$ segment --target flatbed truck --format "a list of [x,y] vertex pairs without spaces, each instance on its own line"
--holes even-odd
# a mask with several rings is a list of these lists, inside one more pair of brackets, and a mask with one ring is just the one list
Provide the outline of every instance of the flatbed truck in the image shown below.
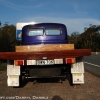
[[17,23],[16,28],[16,39],[22,41],[22,44],[18,46],[15,46],[15,52],[0,52],[0,59],[6,59],[7,61],[7,85],[10,86],[16,87],[21,86],[23,76],[25,79],[34,78],[51,78],[58,77],[62,79],[66,77],[68,75],[66,74],[71,74],[72,77],[70,77],[72,82],[72,84],[84,84],[84,65],[83,56],[87,56],[91,54],[91,50],[89,49],[76,49],[74,48],[74,44],[70,44],[68,43],[67,30],[66,26],[64,24],[56,23]]

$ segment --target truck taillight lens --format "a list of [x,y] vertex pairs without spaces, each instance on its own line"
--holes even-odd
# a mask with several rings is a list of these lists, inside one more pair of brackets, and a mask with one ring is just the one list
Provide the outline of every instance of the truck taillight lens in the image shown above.
[[14,62],[15,66],[20,66],[24,64],[23,61],[24,60],[15,60]]
[[66,64],[70,64],[75,63],[75,58],[66,58],[65,60]]

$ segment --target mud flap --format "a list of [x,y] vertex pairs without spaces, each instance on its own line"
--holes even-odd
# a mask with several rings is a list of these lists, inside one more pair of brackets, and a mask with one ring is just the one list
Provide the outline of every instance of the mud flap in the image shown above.
[[19,86],[19,76],[17,75],[9,75],[7,81],[8,86]]
[[73,84],[84,84],[84,66],[83,57],[78,58],[76,59],[76,63],[72,64],[71,66],[72,80]]
[[7,66],[7,77],[8,75],[7,81],[7,85],[10,86],[19,86],[20,84],[20,66],[8,65]]

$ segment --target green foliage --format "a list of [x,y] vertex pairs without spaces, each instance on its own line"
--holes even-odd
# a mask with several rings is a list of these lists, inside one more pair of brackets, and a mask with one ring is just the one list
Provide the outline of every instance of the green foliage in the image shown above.
[[0,71],[8,69],[7,68],[7,63],[0,60]]
[[84,28],[84,32],[81,34],[74,33],[74,37],[72,32],[71,36],[69,36],[69,40],[70,42],[75,44],[75,48],[82,49],[86,48],[90,48],[93,52],[100,51],[100,32],[99,34],[100,30],[100,26],[92,25],[91,24],[89,28]]
[[17,43],[15,36],[16,34],[16,29],[14,25],[8,25],[8,23],[5,23],[3,27],[0,27],[0,50],[1,52],[5,52],[10,51],[8,52],[13,51],[15,50],[15,46]]
[[80,35],[78,32],[74,32],[71,34],[72,35],[68,37],[69,41],[69,43],[74,43],[76,47],[78,40],[78,39]]

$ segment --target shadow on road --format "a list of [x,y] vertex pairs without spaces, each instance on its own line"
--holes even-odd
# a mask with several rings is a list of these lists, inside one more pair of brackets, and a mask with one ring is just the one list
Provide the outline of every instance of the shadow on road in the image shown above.
[[53,97],[52,100],[64,100],[59,96],[57,95]]

